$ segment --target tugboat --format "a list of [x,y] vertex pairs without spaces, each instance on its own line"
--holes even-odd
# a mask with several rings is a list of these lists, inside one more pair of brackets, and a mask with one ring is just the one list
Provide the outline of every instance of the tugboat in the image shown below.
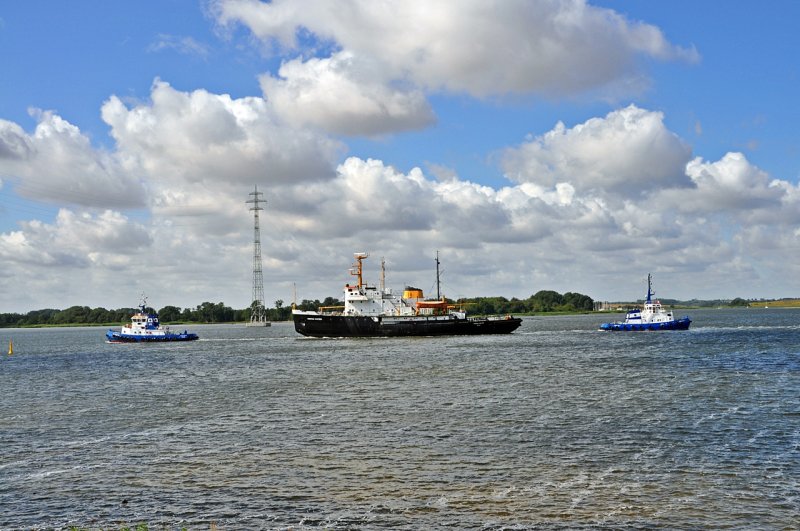
[[633,309],[628,311],[623,322],[602,323],[598,330],[605,331],[636,331],[659,330],[688,330],[691,322],[688,315],[675,320],[672,311],[665,310],[660,301],[651,299],[654,294],[651,288],[651,275],[648,273],[648,294],[643,309]]
[[149,312],[146,307],[146,298],[142,297],[142,302],[139,307],[140,311],[134,314],[131,318],[131,323],[122,326],[121,331],[108,330],[106,334],[108,343],[141,342],[191,341],[199,338],[197,334],[185,331],[176,333],[171,331],[169,327],[162,327],[159,322],[157,314]]
[[[321,308],[317,311],[292,310],[295,331],[305,336],[316,337],[362,337],[503,334],[511,333],[521,325],[522,319],[510,316],[468,317],[464,311],[453,307],[441,296],[434,300],[425,300],[421,289],[407,287],[400,298],[382,285],[380,289],[363,281],[363,260],[369,257],[368,253],[354,253],[356,261],[349,273],[357,278],[357,283],[344,286],[344,307]],[[438,260],[437,255],[437,292],[439,283]],[[382,280],[384,275],[382,266]]]

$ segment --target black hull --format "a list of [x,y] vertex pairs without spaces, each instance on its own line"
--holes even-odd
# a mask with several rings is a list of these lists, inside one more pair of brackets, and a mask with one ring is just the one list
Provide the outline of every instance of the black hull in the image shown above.
[[296,331],[304,336],[317,337],[389,337],[506,334],[513,332],[521,325],[522,319],[513,317],[487,318],[458,318],[451,316],[373,317],[314,314],[294,314],[293,318]]

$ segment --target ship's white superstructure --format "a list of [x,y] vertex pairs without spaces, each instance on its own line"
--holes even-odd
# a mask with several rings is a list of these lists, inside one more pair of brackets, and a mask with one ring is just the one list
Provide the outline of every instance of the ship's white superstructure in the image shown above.
[[346,284],[344,291],[344,307],[341,314],[348,316],[409,316],[422,315],[453,314],[457,317],[464,318],[464,312],[449,307],[444,299],[432,301],[423,300],[423,291],[409,286],[405,289],[402,297],[395,296],[391,288],[380,289],[363,281],[363,266],[362,261],[368,257],[368,253],[354,253],[356,262],[350,270],[351,275],[355,276],[358,281],[354,284]]
[[[354,284],[346,283],[344,290],[344,306],[322,307],[315,311],[293,309],[292,313],[296,331],[304,335],[318,337],[414,336],[427,335],[461,335],[509,333],[520,326],[521,319],[509,316],[468,317],[463,309],[451,306],[443,296],[433,300],[425,300],[421,288],[406,287],[401,298],[385,287],[382,274],[381,288],[365,283],[363,279],[363,260],[369,256],[366,252],[354,253],[356,262],[349,271],[357,280]],[[438,260],[437,256],[437,281],[438,277]]]

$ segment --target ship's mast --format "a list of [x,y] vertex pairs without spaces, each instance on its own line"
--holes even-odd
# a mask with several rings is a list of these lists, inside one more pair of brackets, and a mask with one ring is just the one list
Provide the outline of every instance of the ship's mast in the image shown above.
[[350,274],[357,277],[357,287],[360,288],[363,286],[363,271],[362,260],[368,257],[370,255],[366,252],[358,252],[353,254],[357,261],[350,270]]
[[435,258],[436,266],[436,276],[437,296],[437,300],[441,300],[440,287],[440,271],[439,267],[440,265],[439,256],[439,252],[437,249],[436,254],[436,260]]
[[652,274],[648,273],[648,288],[647,299],[646,301],[648,304],[651,303],[651,297],[653,294],[651,291],[651,275]]
[[385,290],[385,260],[383,256],[381,259],[381,269],[380,284],[380,288],[382,294]]
[[254,205],[248,209],[254,213],[253,259],[253,280],[252,291],[251,314],[250,321],[247,326],[269,326],[266,316],[266,311],[264,301],[263,274],[262,269],[261,246],[260,234],[259,211],[263,210],[259,203],[266,203],[266,200],[260,198],[264,193],[258,191],[256,185],[253,192],[248,194],[254,197],[245,202]]

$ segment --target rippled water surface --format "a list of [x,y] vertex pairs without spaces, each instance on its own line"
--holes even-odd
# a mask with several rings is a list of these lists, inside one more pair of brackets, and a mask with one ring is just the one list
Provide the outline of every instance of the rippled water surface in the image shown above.
[[800,310],[690,311],[694,324],[689,332],[608,333],[595,331],[604,316],[528,317],[516,333],[505,336],[336,340],[301,338],[287,322],[260,329],[221,325],[195,327],[202,340],[185,344],[115,345],[104,343],[104,328],[0,330],[2,353],[13,337],[15,355],[0,358],[0,528],[112,528],[145,521],[151,528],[242,529],[331,527],[343,529],[648,528],[795,528],[800,520]]

